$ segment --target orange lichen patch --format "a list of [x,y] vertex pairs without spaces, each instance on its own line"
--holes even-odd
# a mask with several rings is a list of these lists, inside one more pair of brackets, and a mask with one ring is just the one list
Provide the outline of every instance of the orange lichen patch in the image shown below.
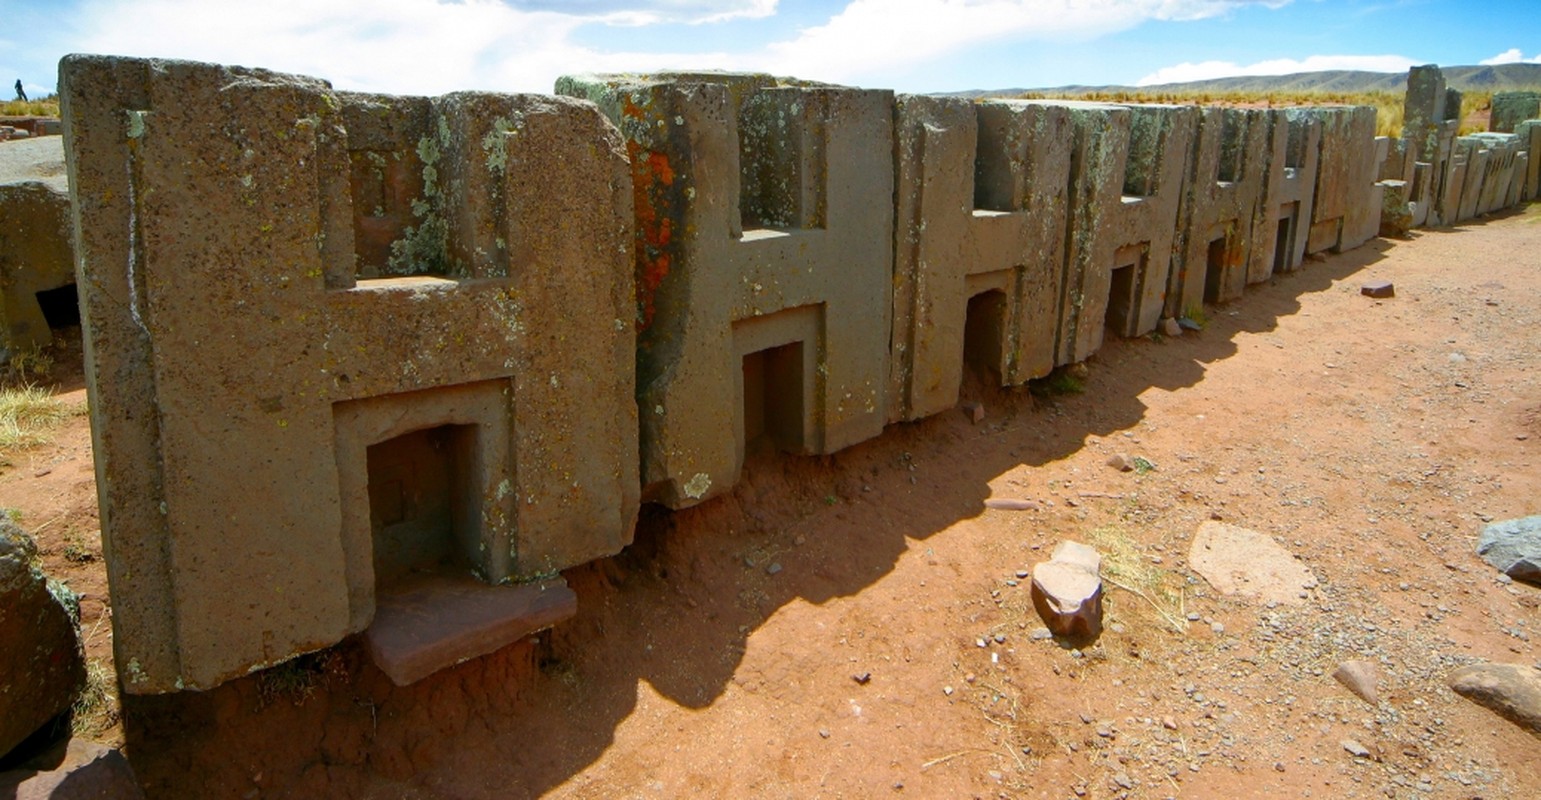
[[654,295],[668,274],[673,261],[671,250],[673,243],[674,217],[679,211],[674,193],[675,173],[666,153],[643,150],[636,142],[627,142],[633,173],[634,205],[637,229],[635,242],[638,314],[638,330],[644,330],[651,326],[655,312]]

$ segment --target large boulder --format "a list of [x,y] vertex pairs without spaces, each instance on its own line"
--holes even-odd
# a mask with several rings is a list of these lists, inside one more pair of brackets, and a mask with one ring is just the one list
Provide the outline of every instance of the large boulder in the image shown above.
[[0,510],[0,757],[7,753],[49,721],[69,709],[86,678],[82,645],[78,633],[78,606],[76,597],[66,587],[46,578],[36,564],[36,548],[30,537],[6,513]]

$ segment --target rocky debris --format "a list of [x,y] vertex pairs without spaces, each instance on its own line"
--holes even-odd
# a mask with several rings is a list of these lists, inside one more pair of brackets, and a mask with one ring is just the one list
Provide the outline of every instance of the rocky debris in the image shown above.
[[51,764],[41,758],[29,763],[28,767],[0,774],[0,796],[13,797],[17,800],[96,800],[101,797],[116,800],[143,800],[144,794],[128,761],[119,750],[97,743],[76,739],[70,741],[61,761]]
[[1099,576],[1101,557],[1094,548],[1072,541],[1064,541],[1055,548],[1050,560],[1034,566],[1032,574],[1032,597],[1035,608],[1051,632],[1057,635],[1074,638],[1093,638],[1102,631],[1102,584]]
[[1357,758],[1367,758],[1371,756],[1371,751],[1358,741],[1353,739],[1344,739],[1339,743],[1349,754]]
[[1498,663],[1482,663],[1464,667],[1453,672],[1449,679],[1450,687],[1458,694],[1501,715],[1541,739],[1541,668],[1529,665]]
[[985,417],[985,410],[983,404],[975,401],[965,401],[959,406],[965,415],[973,424],[978,424],[984,421]]
[[1332,674],[1333,678],[1363,700],[1373,706],[1378,705],[1378,672],[1374,663],[1363,660],[1350,660],[1340,664]]
[[1361,294],[1373,298],[1389,298],[1394,297],[1394,285],[1390,280],[1378,280],[1368,281],[1361,286]]
[[1128,456],[1121,453],[1110,456],[1106,461],[1107,465],[1116,469],[1122,472],[1128,472],[1134,470],[1134,464],[1132,459]]
[[82,645],[79,637],[77,597],[65,587],[45,577],[36,564],[36,545],[6,512],[0,511],[0,756],[8,752],[48,722],[71,707],[86,678]]
[[1314,575],[1289,552],[1267,535],[1241,527],[1210,521],[1202,524],[1194,538],[1189,553],[1190,566],[1224,595],[1239,594],[1253,596],[1265,602],[1282,603],[1298,603],[1318,584]]
[[1476,553],[1490,564],[1511,578],[1541,586],[1541,515],[1490,523],[1482,531]]
[[1163,319],[1160,324],[1162,333],[1169,337],[1179,337],[1183,332],[1183,328],[1180,324],[1177,319],[1168,317]]

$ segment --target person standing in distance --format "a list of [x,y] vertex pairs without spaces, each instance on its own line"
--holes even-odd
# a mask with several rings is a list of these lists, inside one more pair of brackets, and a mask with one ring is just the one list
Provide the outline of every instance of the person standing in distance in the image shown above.
[[27,102],[28,99],[24,90],[23,85],[20,79],[17,79],[14,86],[16,94],[16,99],[23,102]]

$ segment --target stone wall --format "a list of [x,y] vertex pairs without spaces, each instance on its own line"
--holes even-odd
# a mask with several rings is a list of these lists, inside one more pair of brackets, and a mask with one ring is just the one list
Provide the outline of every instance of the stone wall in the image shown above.
[[[955,406],[966,369],[1011,387],[1091,356],[1108,336],[1137,336],[1299,265],[1306,254],[1357,248],[1379,230],[1386,172],[1422,163],[1428,203],[1490,211],[1516,201],[1535,173],[1519,148],[1481,138],[1444,142],[1442,119],[1423,144],[1376,141],[1372,108],[1257,110],[911,96],[743,73],[564,76],[555,97],[461,93],[432,98],[347,94],[311,78],[184,62],[70,56],[60,65],[101,506],[122,683],[133,694],[203,688],[363,631],[391,677],[405,682],[547,624],[566,607],[559,572],[628,545],[640,501],[683,509],[731,490],[750,452],[830,453]],[[459,643],[410,644],[458,621],[466,605],[497,618]],[[1449,99],[1437,74],[1418,72],[1436,99]],[[400,618],[429,622],[402,635]]]

